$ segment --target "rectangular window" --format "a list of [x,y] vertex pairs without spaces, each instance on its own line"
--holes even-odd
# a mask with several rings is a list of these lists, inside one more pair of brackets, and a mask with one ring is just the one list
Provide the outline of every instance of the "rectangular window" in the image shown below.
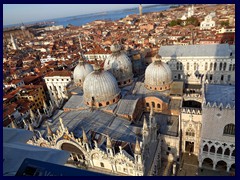
[[231,79],[231,75],[228,75],[228,81],[232,80]]

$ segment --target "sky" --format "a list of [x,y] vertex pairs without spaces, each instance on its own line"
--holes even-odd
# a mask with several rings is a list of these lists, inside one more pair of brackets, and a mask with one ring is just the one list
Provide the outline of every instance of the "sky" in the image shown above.
[[[84,14],[113,10],[138,7],[138,4],[3,4],[3,25],[19,24],[34,21],[44,20],[56,18],[65,17]],[[143,5],[144,6],[147,4]]]

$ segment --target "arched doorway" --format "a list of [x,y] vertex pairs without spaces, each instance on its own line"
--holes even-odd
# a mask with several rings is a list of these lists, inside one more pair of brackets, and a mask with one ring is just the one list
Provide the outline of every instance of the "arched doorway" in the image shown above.
[[235,174],[235,164],[236,163],[232,164],[230,168],[230,172],[234,172]]
[[227,170],[227,163],[226,162],[221,160],[222,161],[218,161],[216,165],[216,170],[225,171]]
[[213,163],[212,159],[208,158],[206,158],[203,160],[202,167],[210,169],[214,168],[213,167]]
[[84,166],[85,164],[85,160],[86,160],[84,155],[82,151],[79,148],[72,144],[68,143],[64,143],[61,145],[61,149],[66,151],[70,152],[70,157],[68,161],[69,164],[77,165],[81,165]]

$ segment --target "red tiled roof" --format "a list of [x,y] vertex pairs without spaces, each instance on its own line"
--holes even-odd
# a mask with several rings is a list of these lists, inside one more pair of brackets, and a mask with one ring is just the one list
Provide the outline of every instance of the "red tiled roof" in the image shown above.
[[73,74],[69,71],[65,70],[61,71],[56,71],[48,72],[45,76],[45,77],[60,76],[70,76]]

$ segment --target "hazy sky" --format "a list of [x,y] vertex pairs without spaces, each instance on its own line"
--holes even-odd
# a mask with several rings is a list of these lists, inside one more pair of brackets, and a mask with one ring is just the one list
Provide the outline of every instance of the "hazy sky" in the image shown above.
[[4,4],[3,7],[3,25],[16,24],[20,24],[20,23],[49,19],[61,17],[73,16],[75,15],[86,14],[94,12],[98,12],[110,10],[114,10],[127,8],[138,7],[138,4]]

